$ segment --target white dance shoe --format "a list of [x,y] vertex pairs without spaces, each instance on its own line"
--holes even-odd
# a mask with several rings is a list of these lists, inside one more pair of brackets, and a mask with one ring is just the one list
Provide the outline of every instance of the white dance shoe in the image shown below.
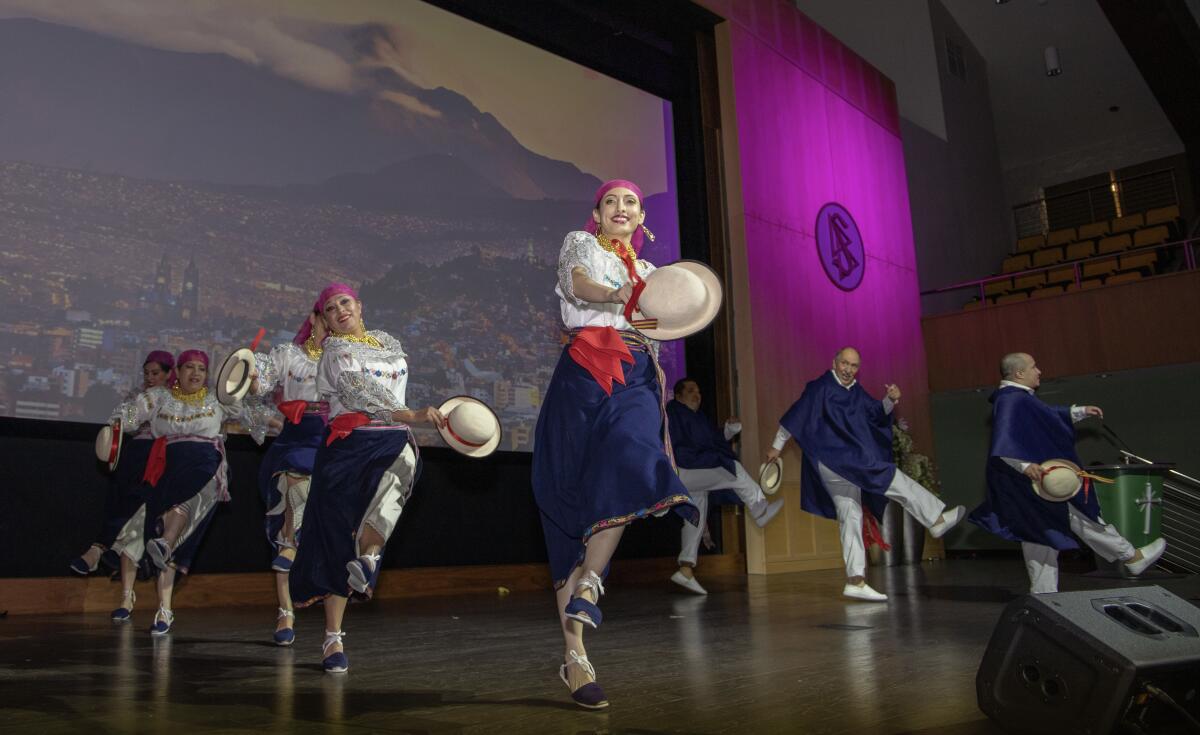
[[880,602],[887,601],[888,597],[884,594],[877,591],[864,582],[860,585],[846,584],[843,591],[843,596],[848,598],[865,601]]
[[700,595],[707,595],[707,592],[694,577],[688,577],[677,571],[670,577],[670,581],[682,587],[690,592]]

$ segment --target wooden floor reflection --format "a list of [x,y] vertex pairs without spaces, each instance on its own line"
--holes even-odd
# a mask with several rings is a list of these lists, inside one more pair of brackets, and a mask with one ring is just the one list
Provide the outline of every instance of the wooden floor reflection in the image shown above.
[[[960,561],[871,570],[871,583],[893,597],[888,604],[843,601],[839,573],[816,572],[764,577],[702,578],[712,594],[699,598],[662,586],[622,586],[615,577],[603,602],[605,624],[588,638],[589,652],[613,706],[602,712],[577,710],[555,673],[560,652],[549,593],[426,599],[356,605],[348,613],[346,645],[352,668],[346,676],[324,675],[320,669],[321,615],[319,609],[300,611],[295,648],[281,649],[272,645],[273,609],[181,610],[172,635],[154,640],[146,632],[153,611],[141,604],[131,625],[113,626],[104,615],[16,616],[0,621],[0,727],[4,732],[189,733],[193,732],[650,733],[919,733],[923,735],[978,735],[1002,732],[978,713],[973,677],[1002,605],[1023,591],[1023,566],[1013,561]],[[1064,575],[1064,589],[1122,586],[1118,581]],[[1199,597],[1196,579],[1160,582],[1183,597]]]

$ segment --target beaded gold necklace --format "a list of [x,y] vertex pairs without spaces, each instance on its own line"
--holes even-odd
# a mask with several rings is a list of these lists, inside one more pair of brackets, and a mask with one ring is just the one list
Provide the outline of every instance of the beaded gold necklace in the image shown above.
[[365,332],[361,337],[352,333],[345,334],[336,334],[335,336],[346,341],[365,344],[373,348],[381,349],[382,345],[377,338]]
[[302,346],[309,358],[315,361],[319,359],[323,352],[322,347],[316,344],[315,338],[313,336],[309,336]]
[[637,260],[637,255],[632,246],[628,243],[623,242],[619,240],[614,241],[602,232],[597,230],[596,238],[601,247],[608,252],[615,254],[624,261],[626,254],[630,260]]
[[203,387],[196,391],[191,393],[184,393],[178,384],[171,388],[172,397],[188,405],[197,406],[203,405],[208,392],[207,386]]

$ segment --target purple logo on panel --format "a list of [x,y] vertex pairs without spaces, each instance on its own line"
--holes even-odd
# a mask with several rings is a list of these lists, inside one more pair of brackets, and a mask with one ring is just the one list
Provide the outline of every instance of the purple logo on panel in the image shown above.
[[861,235],[854,220],[848,211],[839,204],[831,202],[823,206],[818,214],[816,222],[816,239],[819,257],[828,277],[840,290],[851,291],[858,287],[862,280],[865,267],[865,253]]

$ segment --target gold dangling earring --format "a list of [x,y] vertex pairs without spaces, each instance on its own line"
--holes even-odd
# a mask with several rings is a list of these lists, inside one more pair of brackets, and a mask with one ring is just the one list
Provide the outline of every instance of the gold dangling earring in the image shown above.
[[653,233],[642,223],[641,227],[645,235],[651,242],[655,242],[655,237]]
[[365,323],[364,319],[363,319],[360,314],[360,328],[363,332],[365,334],[366,332]]

